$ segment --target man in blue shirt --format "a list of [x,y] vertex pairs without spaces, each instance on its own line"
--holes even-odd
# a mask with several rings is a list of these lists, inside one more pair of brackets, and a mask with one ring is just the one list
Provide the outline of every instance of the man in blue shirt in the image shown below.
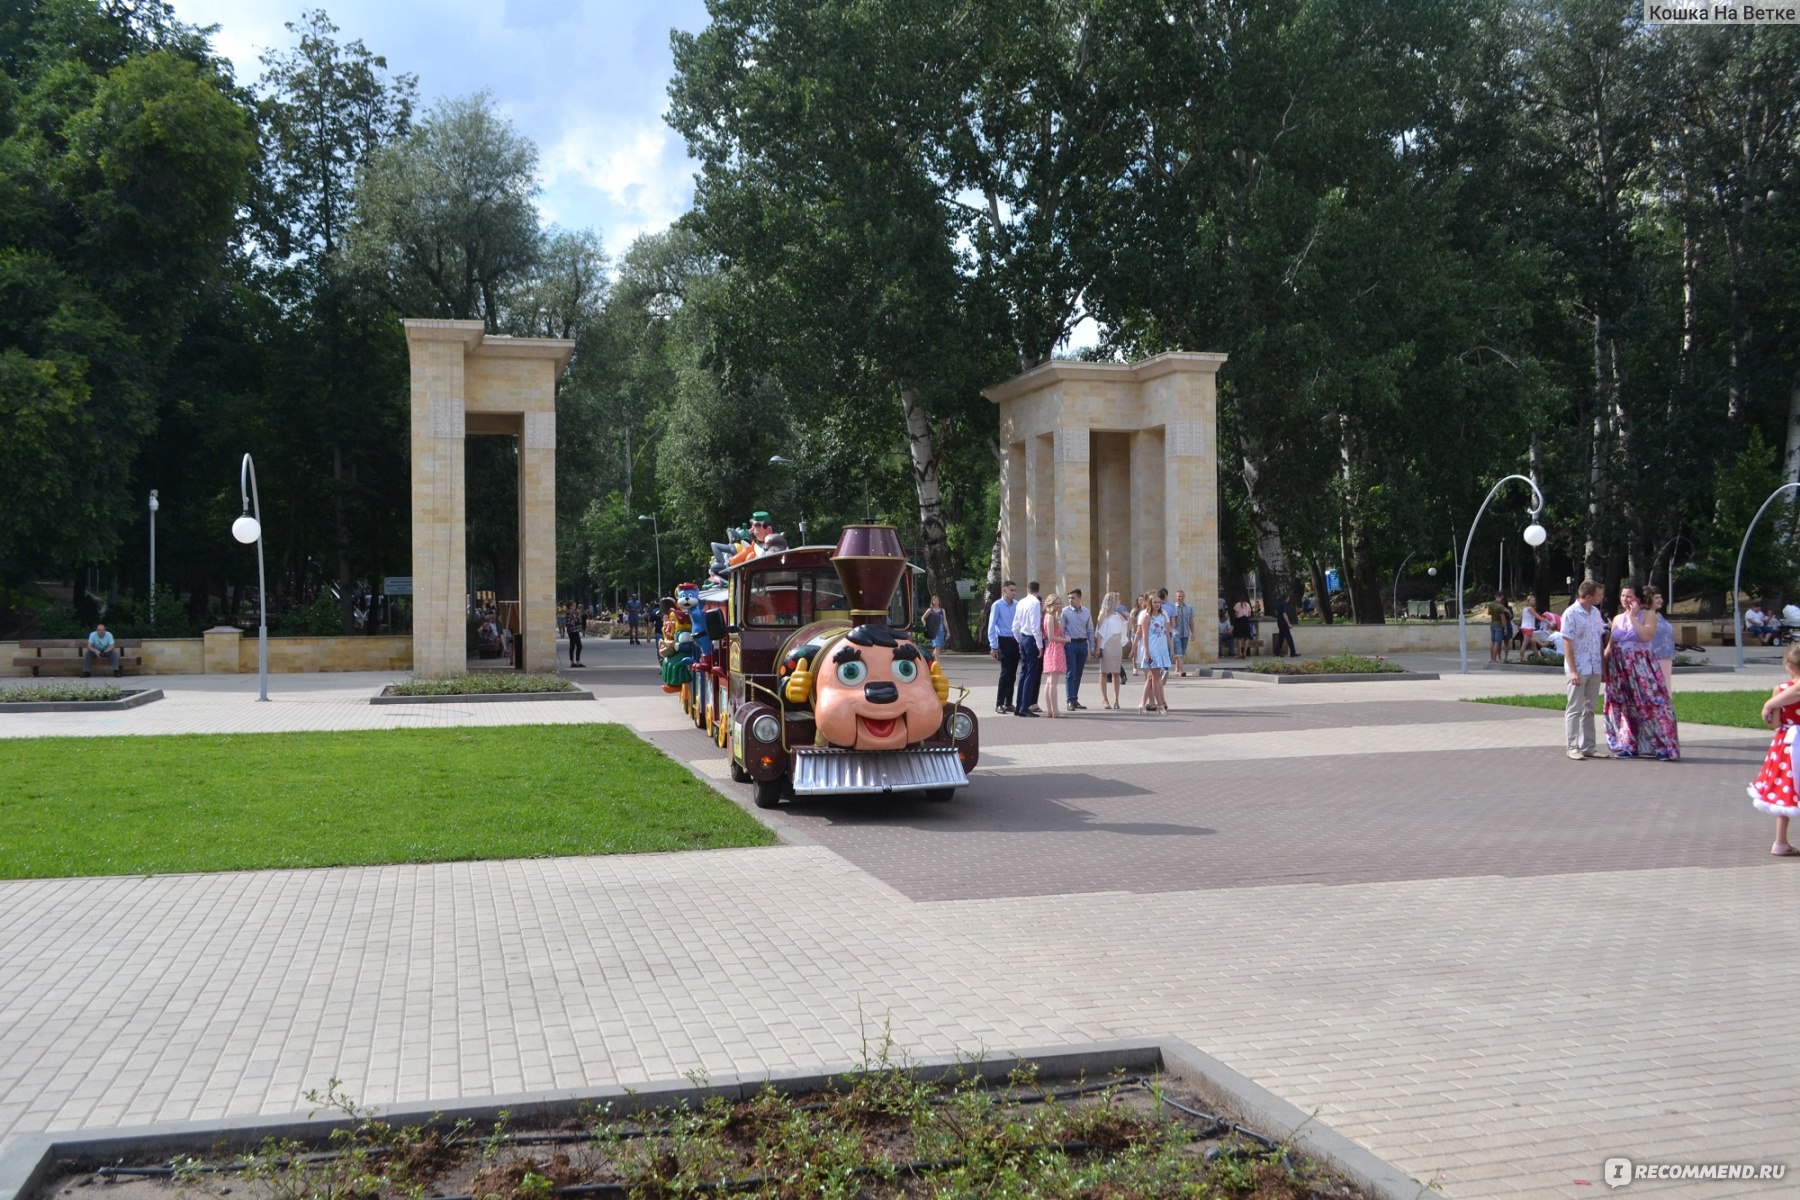
[[1016,615],[1016,584],[1008,579],[1003,585],[1001,598],[995,601],[990,608],[987,636],[991,654],[1001,665],[997,696],[996,713],[1003,714],[1012,712],[1014,687],[1019,661],[1019,646],[1012,632]]
[[634,593],[625,604],[629,636],[631,645],[639,645],[639,623],[642,617],[642,606],[638,597]]
[[1078,587],[1069,590],[1069,601],[1061,615],[1061,631],[1069,640],[1065,647],[1067,660],[1066,703],[1069,710],[1082,710],[1086,707],[1079,702],[1078,696],[1094,633],[1094,627],[1090,612],[1082,606],[1082,592]]
[[83,669],[81,673],[83,677],[89,677],[96,657],[110,657],[114,677],[121,676],[121,666],[120,653],[115,644],[115,639],[101,622],[87,637],[87,645],[83,652]]

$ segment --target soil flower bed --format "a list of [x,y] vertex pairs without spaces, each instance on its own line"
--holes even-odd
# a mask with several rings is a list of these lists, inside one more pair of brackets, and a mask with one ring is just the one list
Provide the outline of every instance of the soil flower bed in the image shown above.
[[496,671],[457,675],[418,678],[386,687],[382,694],[398,696],[446,696],[545,693],[558,693],[578,690],[574,684],[556,674],[533,674]]
[[350,1117],[322,1154],[297,1141],[270,1141],[243,1157],[213,1160],[186,1157],[153,1165],[116,1164],[53,1182],[57,1196],[102,1180],[116,1200],[151,1200],[198,1193],[247,1200],[301,1200],[313,1197],[403,1200],[424,1196],[469,1200],[549,1200],[553,1197],[681,1197],[715,1195],[885,1200],[927,1196],[953,1200],[1025,1195],[1072,1200],[1215,1196],[1265,1200],[1354,1200],[1359,1192],[1272,1140],[1167,1089],[1161,1077],[1120,1075],[1105,1080],[1046,1083],[1026,1066],[997,1086],[972,1078],[932,1083],[889,1068],[845,1079],[832,1090],[790,1097],[771,1089],[738,1103],[715,1096],[700,1106],[617,1115],[606,1108],[552,1129],[511,1128],[504,1112],[494,1127],[391,1127],[343,1096],[335,1079],[325,1096],[308,1095]]
[[1272,675],[1316,675],[1405,673],[1403,668],[1382,658],[1350,654],[1337,654],[1316,659],[1296,661],[1280,660],[1258,662],[1249,668],[1252,673]]
[[119,700],[126,695],[125,689],[115,684],[67,681],[0,686],[0,703],[33,703],[98,702]]

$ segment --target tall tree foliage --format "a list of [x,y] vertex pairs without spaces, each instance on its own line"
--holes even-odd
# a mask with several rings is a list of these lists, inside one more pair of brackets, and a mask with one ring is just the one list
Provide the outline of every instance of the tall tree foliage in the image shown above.
[[0,28],[0,431],[0,503],[9,515],[0,530],[0,575],[13,581],[53,563],[103,562],[113,554],[134,511],[133,469],[137,452],[156,427],[156,389],[171,363],[171,353],[204,288],[223,268],[255,148],[251,128],[227,78],[194,32],[176,23],[165,4],[96,7],[73,0],[10,9]]

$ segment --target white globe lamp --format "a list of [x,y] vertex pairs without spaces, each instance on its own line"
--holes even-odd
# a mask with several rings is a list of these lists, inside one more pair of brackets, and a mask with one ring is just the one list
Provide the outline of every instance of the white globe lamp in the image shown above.
[[255,544],[260,537],[261,532],[259,523],[253,516],[245,515],[236,519],[233,523],[231,529],[234,538],[243,544],[248,545]]
[[1523,538],[1527,545],[1535,548],[1544,544],[1547,539],[1547,532],[1542,525],[1534,522],[1523,531]]

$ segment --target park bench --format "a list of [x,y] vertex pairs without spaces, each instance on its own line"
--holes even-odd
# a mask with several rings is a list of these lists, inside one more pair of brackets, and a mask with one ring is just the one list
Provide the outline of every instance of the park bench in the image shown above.
[[[25,639],[18,643],[21,650],[31,650],[31,654],[16,655],[12,661],[14,667],[30,667],[32,676],[37,677],[42,671],[79,673],[83,667],[83,652],[87,646],[86,639]],[[120,652],[120,670],[137,670],[142,664],[142,653],[131,653],[141,649],[142,639],[115,639],[114,647]],[[110,671],[110,659],[100,659],[97,665],[101,671]]]

